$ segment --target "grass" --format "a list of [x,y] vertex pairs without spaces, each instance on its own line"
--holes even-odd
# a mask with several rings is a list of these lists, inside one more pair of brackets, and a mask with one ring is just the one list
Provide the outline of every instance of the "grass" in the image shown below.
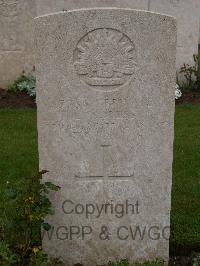
[[[174,160],[173,169],[173,182],[172,205],[172,210],[171,221],[172,225],[171,236],[171,243],[174,245],[187,245],[200,246],[200,157],[200,105],[184,105],[176,107],[175,130]],[[7,182],[22,182],[26,176],[34,175],[38,170],[37,134],[36,125],[36,111],[28,109],[21,110],[7,109],[1,109],[0,112],[0,175],[0,210],[5,206],[12,211],[12,208],[6,200],[4,191]]]
[[176,107],[175,126],[174,160],[173,167],[173,179],[172,202],[172,210],[171,219],[172,229],[171,242],[172,244],[190,246],[200,246],[200,105],[181,105]]
[[3,211],[7,221],[7,226],[12,228],[13,218],[15,212],[13,203],[8,201],[5,191],[8,182],[11,183],[17,183],[21,184],[27,176],[31,176],[38,172],[38,162],[37,141],[36,118],[36,111],[29,109],[24,110],[4,109],[0,109],[0,177],[0,215]]
[[1,148],[0,157],[0,180],[1,184],[7,181],[12,182],[22,178],[28,175],[34,174],[38,169],[38,162],[37,141],[36,118],[36,112],[30,109],[22,110],[2,109],[0,112],[0,150]]

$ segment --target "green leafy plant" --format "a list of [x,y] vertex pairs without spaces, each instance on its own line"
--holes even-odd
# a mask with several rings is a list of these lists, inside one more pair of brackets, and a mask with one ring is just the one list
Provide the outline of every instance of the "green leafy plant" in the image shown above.
[[177,84],[181,87],[185,89],[194,90],[200,89],[200,52],[198,55],[195,55],[193,56],[194,60],[195,65],[191,66],[188,64],[184,64],[181,68],[179,73],[183,75],[185,79],[185,81],[184,79],[181,85],[179,79],[178,74],[177,77]]
[[11,224],[7,222],[6,208],[1,214],[0,220],[2,225],[2,227],[0,257],[2,261],[10,260],[14,260],[18,262],[13,265],[29,265],[30,258],[37,260],[41,259],[43,261],[47,257],[43,254],[41,252],[36,255],[36,250],[40,251],[41,247],[41,227],[46,231],[50,230],[51,226],[45,222],[45,217],[48,215],[53,213],[52,205],[48,197],[49,192],[57,191],[61,188],[49,182],[42,183],[41,179],[43,174],[47,173],[47,171],[42,171],[36,176],[26,178],[23,184],[13,184],[8,183],[6,191],[7,196],[15,207],[16,211],[13,215]]
[[11,85],[8,88],[8,90],[15,92],[20,92],[24,91],[30,96],[34,98],[36,97],[36,78],[31,74],[25,75],[24,71],[21,76]]
[[17,261],[17,255],[12,252],[8,245],[8,244],[3,241],[0,241],[0,259],[1,265],[6,266],[14,265]]
[[34,249],[34,253],[31,255],[30,259],[29,266],[37,266],[35,265],[42,266],[51,266],[58,265],[56,266],[61,266],[65,265],[58,259],[56,259],[48,258],[48,257],[43,251],[42,249]]

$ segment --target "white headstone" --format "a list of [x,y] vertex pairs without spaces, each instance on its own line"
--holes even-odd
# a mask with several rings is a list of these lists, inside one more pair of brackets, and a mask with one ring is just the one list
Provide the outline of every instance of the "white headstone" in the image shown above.
[[126,258],[131,262],[162,258],[167,261],[169,254],[169,235],[171,200],[173,137],[174,103],[176,36],[176,23],[174,18],[149,12],[126,9],[102,9],[89,9],[58,13],[36,19],[36,54],[38,122],[40,169],[49,170],[43,180],[49,180],[62,187],[60,191],[50,196],[55,208],[55,215],[48,217],[47,221],[52,225],[50,240],[46,233],[43,240],[44,249],[51,257],[61,257],[68,266],[78,263],[89,266],[100,265]]

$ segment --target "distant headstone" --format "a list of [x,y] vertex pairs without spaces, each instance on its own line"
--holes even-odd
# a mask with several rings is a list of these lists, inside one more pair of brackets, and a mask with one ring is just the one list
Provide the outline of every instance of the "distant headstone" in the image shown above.
[[35,2],[31,0],[0,0],[0,65],[0,88],[7,88],[7,86],[11,84],[21,75],[23,70],[28,72],[33,69],[33,55],[32,51],[33,49],[32,40],[33,40],[32,33],[33,35],[31,24],[32,19],[35,15]]
[[174,16],[177,20],[178,32],[177,55],[177,68],[179,69],[184,63],[194,65],[193,55],[198,53],[198,42],[199,30],[200,8],[200,0],[162,0],[164,1],[158,0],[150,0],[150,10],[156,12],[168,14]]
[[169,254],[169,235],[171,200],[173,132],[175,76],[176,34],[176,23],[174,18],[149,12],[115,8],[105,9],[100,8],[65,12],[36,18],[36,57],[38,122],[40,169],[50,171],[44,177],[44,181],[48,180],[62,187],[60,191],[50,196],[55,208],[55,215],[46,218],[52,226],[51,230],[43,235],[43,247],[50,256],[60,258],[69,266],[80,263],[86,266],[103,265],[109,262],[127,258],[131,262],[162,258],[167,261]]

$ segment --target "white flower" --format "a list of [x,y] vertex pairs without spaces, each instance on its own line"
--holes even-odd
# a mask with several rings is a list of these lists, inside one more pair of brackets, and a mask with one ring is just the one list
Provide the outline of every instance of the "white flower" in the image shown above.
[[175,89],[179,89],[179,85],[177,84],[176,83]]
[[182,97],[182,93],[180,89],[179,90],[179,86],[180,85],[176,84],[175,91],[175,98],[176,100]]

